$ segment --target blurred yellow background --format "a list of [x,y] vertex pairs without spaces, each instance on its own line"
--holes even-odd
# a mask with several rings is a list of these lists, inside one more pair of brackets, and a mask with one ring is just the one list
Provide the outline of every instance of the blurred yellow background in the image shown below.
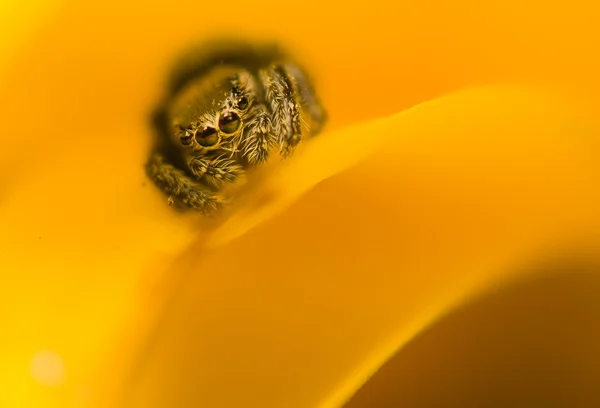
[[[104,2],[98,5],[64,0],[0,3],[0,274],[0,407],[185,407],[190,406],[339,407],[377,368],[414,335],[462,303],[523,273],[520,267],[553,253],[575,249],[595,256],[599,229],[598,143],[598,6],[592,2],[442,1],[384,2],[338,5],[333,2]],[[195,40],[220,34],[277,39],[296,53],[314,75],[331,120],[324,136],[267,180],[258,192],[277,191],[278,199],[261,209],[249,204],[213,235],[206,235],[194,217],[176,215],[145,178],[142,167],[151,141],[147,115],[162,93],[163,79],[173,56]],[[562,310],[591,313],[598,310],[567,302]],[[520,307],[507,302],[506,320],[519,315]],[[586,365],[589,382],[598,383],[594,367]],[[463,335],[485,339],[473,325]],[[561,327],[565,319],[549,320],[547,328]],[[595,325],[582,334],[598,339]],[[595,349],[579,346],[582,359]],[[415,364],[434,365],[426,356]],[[436,394],[434,382],[425,391]],[[515,337],[526,329],[516,326]]]

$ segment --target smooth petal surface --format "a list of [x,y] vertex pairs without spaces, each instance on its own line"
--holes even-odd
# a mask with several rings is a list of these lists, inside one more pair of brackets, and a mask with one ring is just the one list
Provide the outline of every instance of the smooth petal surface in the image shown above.
[[[529,265],[577,248],[600,231],[597,147],[594,125],[548,94],[520,88],[494,87],[466,91],[429,102],[387,119],[322,136],[259,187],[255,197],[263,206],[254,206],[252,200],[213,235],[191,247],[167,274],[173,279],[183,279],[139,358],[126,405],[134,407],[192,406],[340,407],[382,363],[418,332],[463,301],[528,271]],[[339,150],[340,144],[358,145],[364,134],[372,135],[380,147],[366,146],[362,158],[359,148]]]
[[600,277],[597,260],[583,259],[554,259],[539,266],[534,276],[524,277],[506,286],[487,291],[456,309],[411,340],[362,387],[344,408],[362,408],[371,407],[388,408],[400,406],[423,407],[441,406],[494,407],[516,406],[571,407],[591,407],[600,405],[600,379],[597,374],[597,368],[600,363],[600,352],[597,340],[600,335],[599,304]]
[[[550,245],[593,248],[597,219],[597,137],[595,120],[599,105],[598,6],[584,0],[565,3],[452,1],[378,2],[344,6],[311,1],[290,8],[278,1],[178,2],[103,2],[52,1],[0,3],[0,272],[0,407],[78,407],[137,406],[171,406],[184,397],[219,406],[241,402],[251,405],[304,404],[338,406],[399,347],[453,306],[517,273],[511,265],[544,256]],[[145,179],[142,168],[151,139],[146,117],[162,91],[163,76],[171,57],[191,42],[222,33],[252,38],[276,38],[298,53],[315,77],[331,116],[329,131],[291,163],[274,171],[230,220],[213,235],[193,217],[175,215]],[[451,91],[480,84],[513,82],[558,88],[562,94],[533,91],[527,87],[487,87],[438,99]]]

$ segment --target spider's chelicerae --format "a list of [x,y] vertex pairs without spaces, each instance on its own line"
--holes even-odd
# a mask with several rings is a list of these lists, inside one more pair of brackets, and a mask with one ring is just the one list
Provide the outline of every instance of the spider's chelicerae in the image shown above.
[[248,171],[265,162],[275,153],[284,158],[289,157],[300,142],[319,132],[326,120],[326,115],[304,70],[277,47],[272,45],[252,45],[240,42],[226,42],[205,46],[200,53],[191,52],[175,66],[164,101],[155,113],[154,122],[158,138],[146,166],[148,176],[169,198],[169,203],[176,202],[205,214],[212,214],[223,206],[225,201],[220,193],[226,185],[235,181]]

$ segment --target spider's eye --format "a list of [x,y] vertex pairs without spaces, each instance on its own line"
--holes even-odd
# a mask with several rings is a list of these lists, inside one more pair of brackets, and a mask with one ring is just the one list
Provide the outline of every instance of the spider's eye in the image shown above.
[[222,132],[226,134],[232,134],[236,132],[239,128],[241,124],[240,117],[234,112],[228,112],[220,116],[219,123],[219,127]]
[[237,104],[238,109],[242,110],[242,111],[247,109],[249,104],[249,102],[247,98],[245,97],[241,97]]
[[185,134],[182,136],[180,136],[180,140],[183,146],[190,146],[192,143],[192,138],[193,136],[189,134]]
[[204,147],[208,147],[213,146],[218,143],[219,139],[218,134],[215,128],[211,127],[207,127],[202,130],[197,132],[195,136],[196,140],[200,145]]

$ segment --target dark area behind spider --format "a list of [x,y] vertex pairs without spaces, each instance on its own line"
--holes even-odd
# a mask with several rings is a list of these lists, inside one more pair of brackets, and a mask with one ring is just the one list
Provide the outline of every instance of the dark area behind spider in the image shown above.
[[171,102],[183,88],[195,79],[207,74],[216,66],[235,66],[242,67],[254,75],[267,64],[278,61],[293,61],[293,58],[274,42],[252,43],[238,39],[219,39],[201,43],[187,49],[176,58],[168,77],[166,92],[160,104],[151,114],[151,123],[155,138],[152,150],[158,150],[174,165],[190,174],[177,145],[171,143],[169,134],[171,130],[167,113],[167,109]]

